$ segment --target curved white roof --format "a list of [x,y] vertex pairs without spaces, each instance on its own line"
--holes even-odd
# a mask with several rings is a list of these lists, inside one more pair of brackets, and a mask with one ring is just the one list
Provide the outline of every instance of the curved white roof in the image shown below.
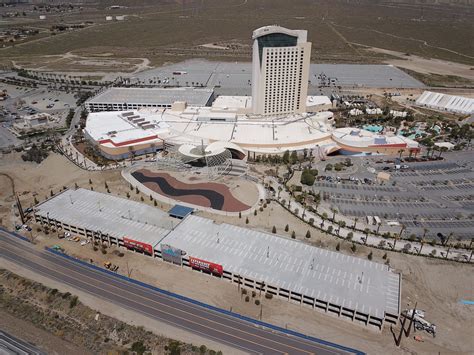
[[264,26],[257,29],[253,31],[252,38],[254,40],[258,38],[269,34],[280,33],[296,37],[298,38],[298,42],[306,42],[307,38],[307,31],[305,30],[292,30],[276,25],[271,25],[267,26]]
[[436,92],[424,91],[422,95],[416,100],[416,103],[421,106],[424,106],[439,110],[447,111],[464,114],[470,114],[474,113],[474,99],[460,96],[454,96]]
[[404,146],[414,148],[418,147],[418,142],[402,136],[390,135],[382,135],[375,133],[366,130],[348,127],[343,128],[335,129],[332,133],[333,140],[341,144],[348,146],[360,148],[383,146]]
[[188,157],[196,158],[197,159],[202,158],[207,156],[211,156],[221,154],[225,151],[225,147],[220,147],[216,145],[214,146],[210,145],[203,147],[190,144],[184,144],[179,147],[178,151],[182,154]]

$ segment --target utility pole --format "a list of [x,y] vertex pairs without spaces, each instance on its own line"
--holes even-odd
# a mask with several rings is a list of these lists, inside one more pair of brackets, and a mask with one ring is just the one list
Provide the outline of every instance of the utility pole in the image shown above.
[[[407,331],[405,331],[406,337],[409,337],[412,328],[415,312],[417,308],[417,302],[415,302],[415,305],[411,313],[410,317],[410,321],[409,326]],[[408,314],[407,315],[408,317]]]
[[126,264],[127,270],[127,274],[130,279],[131,275],[131,274],[133,270],[133,268],[131,269],[129,268],[129,264],[127,260]]
[[22,225],[25,224],[26,219],[24,213],[22,206],[17,193],[15,193],[16,203],[19,213],[21,219]]

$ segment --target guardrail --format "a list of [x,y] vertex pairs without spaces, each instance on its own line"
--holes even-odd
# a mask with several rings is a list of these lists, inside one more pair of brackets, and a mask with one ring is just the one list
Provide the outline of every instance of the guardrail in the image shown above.
[[13,231],[10,231],[0,226],[0,230],[4,232],[14,236],[18,238],[27,242],[30,242],[30,240],[26,237],[19,234]]
[[100,272],[108,274],[112,276],[154,291],[204,308],[235,318],[266,328],[319,344],[332,347],[344,351],[359,355],[365,354],[364,352],[317,338],[294,331],[290,330],[268,323],[251,318],[229,311],[207,304],[197,300],[168,291],[159,288],[114,272],[86,262],[50,248],[46,247],[44,248],[49,252],[82,265]]

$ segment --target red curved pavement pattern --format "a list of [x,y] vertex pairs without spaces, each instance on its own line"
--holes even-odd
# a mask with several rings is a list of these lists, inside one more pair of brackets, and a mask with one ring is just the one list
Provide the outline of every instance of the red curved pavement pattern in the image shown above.
[[[141,169],[132,173],[132,176],[145,186],[155,192],[172,199],[199,206],[216,209],[228,212],[237,212],[246,210],[252,207],[243,203],[234,197],[230,191],[229,187],[223,184],[217,183],[195,183],[189,184],[178,180],[167,173],[155,173],[145,169]],[[168,190],[170,185],[174,190],[172,191]]]

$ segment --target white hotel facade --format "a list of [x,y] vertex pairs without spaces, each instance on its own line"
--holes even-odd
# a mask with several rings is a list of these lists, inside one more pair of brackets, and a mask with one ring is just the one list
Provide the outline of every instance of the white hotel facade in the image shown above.
[[252,110],[254,114],[263,115],[274,115],[306,112],[306,103],[310,61],[311,43],[307,41],[307,30],[291,30],[278,26],[265,26],[253,31],[252,88]]

